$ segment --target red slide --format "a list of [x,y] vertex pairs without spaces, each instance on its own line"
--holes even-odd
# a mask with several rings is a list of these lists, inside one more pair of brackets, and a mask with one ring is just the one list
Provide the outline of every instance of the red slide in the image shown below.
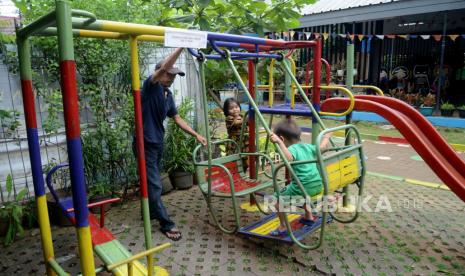
[[[354,110],[371,112],[379,114],[395,126],[423,159],[445,184],[465,202],[465,162],[449,145],[426,118],[408,104],[396,99],[385,97],[363,95],[356,98]],[[349,99],[345,98],[334,98],[325,101],[321,107],[322,111],[334,112],[340,110],[345,110],[349,105]]]

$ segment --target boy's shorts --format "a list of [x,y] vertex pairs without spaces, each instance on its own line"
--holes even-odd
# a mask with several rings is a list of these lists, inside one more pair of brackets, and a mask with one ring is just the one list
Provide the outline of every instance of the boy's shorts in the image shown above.
[[[306,196],[305,195],[299,187],[293,183],[291,183],[291,184],[283,188],[280,192],[280,198],[284,199],[284,200],[293,198],[294,197],[298,198],[298,197],[302,198]],[[322,189],[322,184],[319,180],[318,182],[314,182],[306,184],[304,187],[308,196],[312,197],[321,193]],[[274,196],[277,197],[277,193],[275,191]]]

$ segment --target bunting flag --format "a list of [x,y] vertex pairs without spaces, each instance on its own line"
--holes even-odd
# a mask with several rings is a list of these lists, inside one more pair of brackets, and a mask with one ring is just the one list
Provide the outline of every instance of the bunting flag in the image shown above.
[[289,32],[283,32],[283,35],[284,39],[287,39],[289,35]]
[[405,35],[399,35],[397,36],[406,40],[409,40],[409,35],[407,34]]
[[432,35],[435,41],[439,42],[441,40],[442,36],[443,35]]
[[295,33],[295,32],[296,31],[290,31],[290,37],[292,41]]
[[[402,38],[406,40],[419,38],[420,36],[423,40],[427,40],[433,37],[435,41],[439,42],[444,36],[439,34],[431,35],[402,34],[393,35],[395,34],[383,35],[376,35],[354,34],[346,33],[348,34],[336,33],[313,33],[314,39],[322,38],[325,40],[330,39],[328,38],[336,39],[337,37],[349,39],[353,42],[356,36],[360,42],[365,38],[371,39],[376,37],[377,39],[384,40],[385,38],[389,39]],[[312,37],[312,32],[286,31],[288,32],[274,33],[270,33],[266,35],[266,38],[272,39],[276,39],[293,40],[296,33],[298,41],[302,39],[310,40]],[[465,34],[451,34],[446,36],[455,42],[457,38],[465,38]]]
[[458,35],[449,35],[449,38],[453,41],[454,41],[460,36]]

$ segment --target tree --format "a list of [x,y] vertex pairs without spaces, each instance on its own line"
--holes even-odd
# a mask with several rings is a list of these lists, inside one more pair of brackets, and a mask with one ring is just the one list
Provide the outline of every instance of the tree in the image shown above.
[[[79,79],[78,83],[80,106],[90,112],[93,119],[91,128],[84,126],[82,137],[87,183],[98,183],[104,181],[110,183],[117,183],[122,179],[129,181],[135,176],[136,167],[130,144],[133,131],[132,98],[130,91],[130,67],[127,41],[90,39],[75,39],[75,57]],[[308,0],[274,0],[268,1],[228,0],[82,0],[70,2],[73,9],[82,9],[94,13],[98,19],[155,25],[187,28],[230,33],[256,33],[263,36],[264,31],[285,31],[299,26],[299,11]],[[40,97],[50,98],[46,103],[54,103],[58,98],[57,93],[59,70],[57,41],[55,37],[33,37],[30,42],[34,48],[32,62],[33,72],[41,72],[41,77],[33,77],[34,85]],[[55,7],[55,0],[13,0],[22,13],[22,24],[27,24],[47,13]],[[231,76],[222,64],[209,63],[207,70],[208,82],[219,89]],[[51,134],[61,122],[55,118],[47,118],[51,124],[46,127]],[[146,52],[154,44],[142,43],[140,53]],[[146,58],[141,54],[141,66],[145,66]],[[49,116],[59,116],[56,112],[49,112]],[[49,104],[48,108],[56,108],[56,105]]]

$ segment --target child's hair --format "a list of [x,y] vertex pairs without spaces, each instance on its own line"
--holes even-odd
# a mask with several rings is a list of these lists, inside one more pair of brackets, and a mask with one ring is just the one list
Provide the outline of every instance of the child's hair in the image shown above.
[[286,118],[278,123],[274,128],[274,133],[279,136],[282,136],[288,140],[293,142],[297,142],[300,141],[301,131],[301,129],[295,121],[289,118]]
[[235,99],[233,98],[229,98],[227,99],[226,99],[223,106],[223,110],[224,114],[226,117],[229,116],[229,108],[232,103],[236,103],[239,107],[241,109],[240,103]]

